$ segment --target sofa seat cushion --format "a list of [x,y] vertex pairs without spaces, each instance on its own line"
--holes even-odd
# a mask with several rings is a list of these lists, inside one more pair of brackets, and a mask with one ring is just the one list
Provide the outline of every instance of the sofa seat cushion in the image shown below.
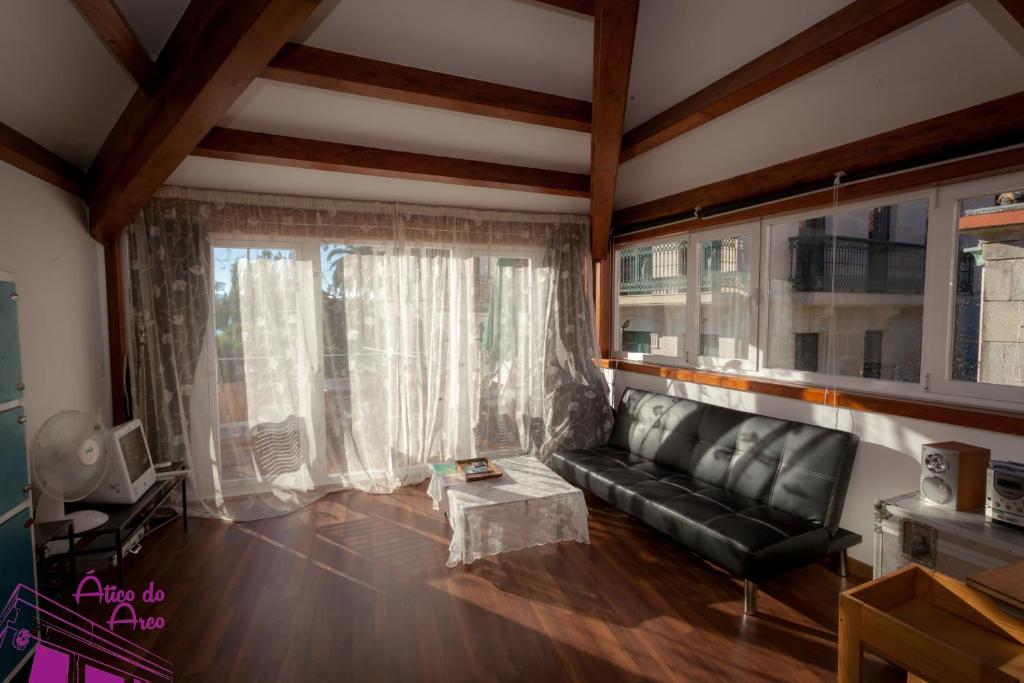
[[614,447],[604,447],[556,452],[550,464],[562,476],[679,541],[696,553],[736,575],[754,580],[771,577],[820,558],[827,553],[829,534],[824,525],[809,521]]
[[645,458],[611,446],[598,446],[600,447],[555,452],[552,458],[552,467],[564,478],[573,483],[589,490],[608,502],[615,503],[615,492],[623,487],[648,482],[656,482],[661,477],[669,477],[678,471],[660,466]]
[[770,508],[762,504],[748,505],[736,499],[735,495],[723,490],[708,490],[700,493],[680,495],[663,503],[645,506],[640,516],[645,522],[678,540],[696,553],[736,575],[754,580],[775,576],[818,559],[826,553],[829,539],[828,531],[822,526]]

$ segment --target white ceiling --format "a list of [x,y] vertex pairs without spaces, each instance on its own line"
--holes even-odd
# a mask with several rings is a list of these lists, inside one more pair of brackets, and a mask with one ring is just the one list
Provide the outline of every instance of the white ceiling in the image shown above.
[[232,107],[221,124],[234,128],[390,149],[585,173],[589,172],[589,134],[387,101],[258,79]]
[[[954,6],[626,163],[620,170],[616,206],[626,206],[745,172],[1024,89],[1024,29],[1011,25],[991,26],[1008,16],[995,0],[962,0]],[[312,46],[588,100],[592,89],[592,20],[529,0],[327,0],[294,39]],[[220,123],[233,127],[363,145],[578,172],[588,169],[590,135],[256,80]],[[68,0],[0,0],[0,79],[0,119],[80,166],[87,166],[134,91],[134,85]],[[626,122],[627,130],[841,8],[848,0],[641,0]],[[529,210],[586,212],[587,201],[536,194],[190,158],[173,174],[173,184],[295,194]],[[188,0],[116,0],[149,53],[157,55]]]
[[590,100],[593,51],[593,21],[587,17],[514,0],[341,0],[303,42],[315,47],[570,97]]
[[[588,17],[521,0],[327,0],[327,7],[312,18],[295,39],[314,47],[587,100],[591,95],[593,21]],[[588,134],[325,91],[257,79],[221,121],[224,126],[306,138],[581,173],[589,172],[590,138]],[[190,159],[171,178],[175,184],[281,193],[520,210],[588,212],[587,200],[532,193],[254,165]]]
[[90,162],[135,90],[135,84],[98,39],[69,0],[0,0],[0,100],[0,120],[78,166],[85,168]]
[[122,14],[128,22],[136,36],[153,59],[157,57],[188,4],[190,0],[115,0]]
[[1024,59],[991,27],[971,3],[959,3],[881,41],[794,82],[620,166],[615,206],[629,206],[757,169],[1010,94],[1024,89]]
[[452,184],[348,174],[196,157],[189,157],[168,180],[167,185],[299,196],[398,202],[471,208],[570,213],[588,213],[590,200],[585,199],[485,188],[469,187]]
[[666,109],[842,8],[849,0],[650,0],[641,0],[630,80],[625,126],[628,130]]

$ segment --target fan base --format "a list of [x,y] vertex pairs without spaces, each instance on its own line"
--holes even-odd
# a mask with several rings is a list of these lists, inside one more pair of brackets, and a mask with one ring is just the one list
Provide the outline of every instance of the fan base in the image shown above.
[[92,530],[106,523],[109,518],[105,513],[93,510],[82,510],[69,513],[65,516],[72,520],[75,534]]

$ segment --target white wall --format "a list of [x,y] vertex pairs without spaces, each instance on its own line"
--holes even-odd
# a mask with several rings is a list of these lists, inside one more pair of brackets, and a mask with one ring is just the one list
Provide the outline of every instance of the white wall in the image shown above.
[[955,440],[991,449],[993,459],[1024,460],[1024,437],[1020,437],[944,424],[841,409],[837,411],[823,406],[796,400],[693,384],[633,373],[607,370],[605,374],[611,387],[615,406],[626,388],[631,387],[688,398],[744,411],[852,431],[861,438],[840,526],[863,535],[864,541],[850,551],[852,557],[870,564],[873,556],[873,500],[918,490],[921,444]]
[[53,414],[63,409],[82,409],[101,416],[105,424],[110,424],[110,392],[107,368],[108,364],[103,250],[87,233],[82,201],[5,163],[0,163],[0,270],[14,273],[20,298],[18,312],[23,374],[26,387],[24,395],[25,412],[29,419],[27,435],[30,445],[40,425]]

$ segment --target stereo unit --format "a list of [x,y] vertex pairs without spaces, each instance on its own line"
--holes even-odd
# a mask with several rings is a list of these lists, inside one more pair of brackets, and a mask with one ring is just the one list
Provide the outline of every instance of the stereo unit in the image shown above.
[[1007,461],[992,461],[988,469],[987,496],[985,510],[987,519],[992,522],[1000,523],[1024,529],[1024,463]]
[[982,507],[985,503],[987,471],[990,458],[990,450],[954,441],[922,445],[920,492],[926,502],[951,510],[964,510]]

